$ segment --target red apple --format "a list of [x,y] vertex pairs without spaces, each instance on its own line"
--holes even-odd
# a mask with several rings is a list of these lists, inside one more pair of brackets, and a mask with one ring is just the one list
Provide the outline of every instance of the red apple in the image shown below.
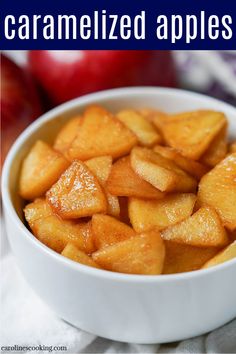
[[128,86],[139,86],[144,85],[175,86],[175,70],[170,52],[166,51],[129,51],[114,50],[52,51],[40,50],[42,51],[31,51],[28,56],[29,67],[54,104],[57,104],[82,95],[88,93],[105,89]]
[[8,58],[1,53],[1,96],[0,100],[1,108],[1,162],[3,162],[8,151],[13,142],[23,129],[24,129],[36,118],[42,113],[40,102],[32,76],[23,69],[18,66]]

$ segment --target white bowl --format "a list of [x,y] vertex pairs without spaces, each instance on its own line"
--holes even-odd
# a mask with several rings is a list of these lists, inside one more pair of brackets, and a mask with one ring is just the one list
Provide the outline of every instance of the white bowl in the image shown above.
[[126,107],[150,107],[172,112],[200,109],[207,108],[225,112],[229,121],[231,136],[236,136],[236,109],[227,104],[205,96],[180,90],[159,88],[126,88],[97,93],[79,98],[62,105],[47,113],[24,131],[13,146],[7,158],[4,168],[2,180],[2,191],[7,231],[12,250],[25,277],[36,292],[55,312],[61,318],[82,329],[102,337],[126,342],[145,343],[159,343],[175,341],[199,335],[212,330],[233,319],[236,315],[236,259],[209,269],[173,275],[149,276],[130,275],[114,273],[85,266],[74,262],[61,256],[45,246],[36,239],[24,225],[22,213],[22,201],[17,193],[18,179],[21,162],[30,147],[37,138],[51,141],[55,134],[68,117],[81,111],[88,105],[94,103],[99,103],[114,111]]

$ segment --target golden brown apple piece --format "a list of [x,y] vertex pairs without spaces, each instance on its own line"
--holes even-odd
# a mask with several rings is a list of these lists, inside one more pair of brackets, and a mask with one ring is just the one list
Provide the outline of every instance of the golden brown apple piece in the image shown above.
[[209,168],[208,168],[201,163],[198,162],[190,159],[183,156],[176,150],[172,148],[165,146],[156,145],[153,149],[153,151],[175,162],[176,166],[177,165],[183,170],[190,175],[198,180],[206,173],[208,172]]
[[54,149],[66,155],[68,159],[67,151],[69,148],[72,142],[75,138],[76,136],[82,121],[82,117],[81,116],[77,116],[72,118],[61,128],[61,129],[57,135],[54,144]]
[[146,108],[142,108],[144,109],[140,109],[139,112],[142,116],[154,125],[158,130],[161,135],[162,135],[162,130],[165,122],[168,118],[168,114],[162,111]]
[[196,196],[191,193],[185,193],[181,194],[171,194],[160,200],[146,200],[135,198],[129,198],[129,216],[131,223],[133,227],[136,232],[141,232],[149,230],[155,227],[160,230],[177,223],[185,219],[191,215],[193,211],[194,205],[196,200]]
[[178,166],[172,161],[153,151],[146,148],[134,147],[131,153],[131,165],[135,172],[143,179],[151,184],[155,187],[163,192],[191,192],[195,190],[197,185],[196,180],[185,172]]
[[112,157],[108,155],[104,156],[101,156],[90,159],[84,162],[85,164],[96,177],[97,177],[100,184],[103,185],[105,184],[109,176],[111,170],[112,164]]
[[92,258],[82,251],[77,248],[73,243],[68,243],[64,249],[61,253],[63,256],[81,264],[96,268],[100,268],[100,266],[94,262]]
[[135,234],[134,230],[130,227],[124,223],[110,216],[106,215],[99,214],[95,214],[92,218],[92,228],[94,240],[97,250],[113,244],[130,238],[134,236]]
[[202,268],[205,269],[225,262],[232,259],[236,258],[236,241],[235,241],[232,243],[223,250],[214,256],[213,258],[206,262]]
[[24,210],[26,220],[28,223],[34,235],[43,243],[49,247],[57,252],[61,252],[67,244],[69,242],[73,243],[76,247],[85,252],[89,254],[95,250],[92,232],[91,223],[81,222],[76,222],[68,220],[64,220],[54,214],[48,203],[43,199],[38,199],[33,202],[27,205]]
[[215,208],[222,220],[225,227],[232,231],[236,229],[236,152],[227,157],[218,164],[209,172],[202,178],[199,185],[198,198],[198,204],[203,205],[209,205]]
[[125,110],[123,110],[117,113],[117,118],[134,133],[137,137],[140,144],[140,145],[149,147],[159,143],[163,140],[162,139],[160,135],[151,123],[146,119],[137,111],[129,109]]
[[194,246],[203,247],[221,247],[226,245],[229,241],[225,230],[221,223],[220,218],[216,212],[212,207],[201,207],[196,213],[177,224],[169,227],[162,232],[162,236],[164,240],[174,241],[176,242]]
[[137,144],[137,138],[127,127],[103,108],[99,106],[93,106],[86,109],[82,121],[81,125],[76,137],[69,148],[68,153],[71,159],[87,160],[88,159],[99,156],[109,155],[115,158],[120,157],[129,153],[133,146]]
[[22,167],[20,175],[19,188],[19,192],[22,197],[27,200],[32,200],[39,197],[43,196],[50,187],[57,181],[60,176],[66,169],[69,165],[69,161],[65,159],[65,157],[58,152],[52,149],[49,145],[39,139],[33,146],[23,161]]
[[225,125],[215,137],[207,150],[203,155],[201,158],[201,162],[206,165],[213,167],[223,159],[224,159],[227,153],[227,138],[226,140],[227,132],[227,124],[225,124]]
[[96,157],[85,161],[86,166],[88,167],[93,174],[97,177],[100,184],[102,186],[106,196],[108,205],[107,208],[107,213],[112,216],[119,217],[120,213],[120,207],[118,198],[115,196],[110,194],[107,189],[106,184],[109,175],[111,171],[112,165],[112,157],[110,156],[99,156],[101,157]]
[[200,110],[198,111],[186,112],[170,116],[168,120],[167,119],[163,128],[164,137],[168,145],[176,149],[184,156],[193,160],[197,160],[206,152],[213,140],[225,125],[226,121],[225,115],[223,113],[209,110]]
[[162,198],[166,195],[160,191],[140,177],[137,173],[135,173],[131,166],[130,159],[129,155],[120,159],[113,164],[107,183],[107,188],[109,192],[113,195],[120,196],[129,196],[145,198],[149,198],[158,199]]
[[165,245],[157,230],[154,230],[135,236],[131,238],[99,250],[92,254],[92,258],[104,269],[116,272],[132,274],[151,275],[161,274],[165,256]]
[[163,274],[172,274],[193,271],[198,269],[202,267],[202,265],[218,253],[219,249],[215,247],[205,247],[207,248],[195,247],[190,245],[182,244],[170,241],[165,241],[166,250],[166,254],[163,271]]
[[54,211],[64,219],[70,219],[91,216],[95,213],[102,213],[107,211],[107,202],[106,197],[97,179],[85,164],[80,161],[74,161],[66,171],[62,174],[60,178],[51,188],[46,194],[47,200]]

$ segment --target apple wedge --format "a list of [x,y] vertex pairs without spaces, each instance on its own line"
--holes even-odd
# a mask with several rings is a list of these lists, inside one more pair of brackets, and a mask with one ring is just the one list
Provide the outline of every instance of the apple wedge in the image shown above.
[[225,231],[223,226],[222,226],[220,218],[214,209],[210,207],[202,207],[195,213],[191,216],[187,218],[183,221],[175,225],[171,226],[164,230],[163,230],[161,234],[164,240],[173,241],[184,244],[201,247],[221,247],[225,246],[229,242],[226,231]]
[[34,223],[38,220],[48,218],[46,217],[54,215],[52,210],[50,206],[45,200],[44,198],[37,198],[31,203],[27,204],[24,210],[25,217],[31,229],[33,229],[34,225]]
[[57,135],[55,140],[54,143],[54,149],[60,152],[68,157],[67,155],[67,151],[69,148],[72,142],[75,138],[81,124],[82,120],[81,116],[77,116],[73,118],[72,118],[64,125],[63,126]]
[[120,157],[129,153],[133,146],[137,144],[137,138],[125,125],[115,118],[107,111],[99,106],[93,106],[88,108],[87,108],[84,114],[80,128],[68,151],[68,154],[73,161],[73,159],[86,160],[98,156],[109,155],[115,158]]
[[107,189],[106,184],[108,178],[111,171],[112,165],[112,157],[110,156],[99,156],[101,157],[96,157],[85,161],[85,164],[96,177],[97,177],[100,184],[102,186],[107,199],[107,213],[112,216],[119,217],[120,213],[120,209],[119,202],[118,198],[115,196],[110,194]]
[[82,251],[77,248],[73,243],[68,243],[64,249],[61,253],[63,256],[81,264],[96,268],[100,268],[100,266],[94,262],[92,258]]
[[131,165],[134,171],[143,179],[151,184],[156,188],[163,192],[191,192],[196,190],[197,184],[196,180],[185,172],[171,160],[153,151],[146,148],[134,147],[131,153]]
[[163,129],[164,137],[168,145],[176,149],[184,156],[193,160],[197,160],[206,152],[213,140],[225,125],[226,123],[226,119],[224,114],[220,112],[203,110],[188,112],[172,115],[165,123]]
[[191,215],[193,211],[194,206],[196,199],[196,195],[189,193],[184,193],[182,194],[171,194],[160,200],[146,200],[135,198],[129,198],[129,204],[128,208],[129,212],[129,217],[132,225],[135,231],[139,233],[141,232],[150,230],[155,227],[159,230],[162,230],[185,219]]
[[161,274],[165,256],[165,245],[157,230],[152,230],[152,231],[138,235],[127,240],[120,242],[97,251],[92,254],[92,259],[104,269],[116,272],[132,274],[151,275]]
[[160,135],[156,130],[152,124],[146,119],[137,111],[133,110],[129,109],[131,110],[123,110],[117,113],[116,117],[135,134],[137,137],[140,145],[149,147],[159,143],[163,140],[162,139]]
[[96,178],[85,164],[80,161],[74,161],[66,171],[62,174],[60,178],[51,188],[46,195],[48,203],[58,215],[65,219],[71,219],[89,216],[91,216],[95,213],[102,213],[107,211],[107,200],[102,188]]
[[204,264],[202,268],[205,269],[225,262],[234,258],[236,258],[236,241],[235,241],[232,243],[223,250],[217,254],[211,259]]
[[208,172],[209,168],[208,168],[203,164],[185,157],[180,154],[179,152],[172,148],[166,146],[156,145],[153,149],[153,151],[175,162],[176,166],[177,165],[183,170],[190,175],[198,180],[200,180],[203,175]]
[[202,178],[199,185],[198,198],[198,205],[209,205],[215,208],[222,220],[225,227],[232,231],[236,229],[236,152],[227,157],[218,164],[209,172]]
[[65,159],[65,157],[58,152],[52,149],[49,145],[39,139],[33,146],[23,161],[20,177],[19,186],[19,193],[21,197],[27,200],[32,200],[39,197],[43,196],[50,187],[57,181],[60,176],[66,169],[69,165],[69,161]]
[[227,138],[226,140],[227,132],[227,124],[225,124],[225,125],[215,137],[207,150],[203,155],[201,158],[201,162],[206,165],[213,167],[222,160],[224,159],[227,153]]
[[107,199],[107,214],[113,216],[117,218],[120,218],[120,205],[118,197],[110,194],[108,191],[105,191]]
[[165,122],[168,117],[168,116],[165,112],[152,109],[144,108],[145,109],[140,109],[139,112],[143,117],[154,125],[160,133],[162,137],[162,130]]
[[73,243],[76,247],[85,252],[89,254],[94,251],[95,247],[94,247],[91,223],[81,222],[76,222],[68,220],[64,220],[54,214],[52,210],[48,204],[44,199],[39,199],[29,204],[24,208],[25,218],[29,225],[34,235],[43,243],[55,251],[60,253],[69,242]]
[[94,242],[97,249],[100,249],[118,242],[123,241],[132,237],[135,236],[135,231],[129,226],[113,217],[106,215],[99,214],[95,214],[92,218],[92,229],[94,237]]
[[118,196],[125,196],[145,198],[149,198],[158,199],[162,198],[166,195],[160,191],[140,177],[137,173],[135,173],[131,166],[130,159],[129,155],[120,159],[113,164],[107,183],[107,188],[109,192],[113,195]]
[[166,253],[165,261],[164,263],[163,274],[172,274],[192,271],[197,270],[203,266],[207,261],[216,255],[219,251],[219,249],[215,247],[205,247],[207,248],[195,247],[190,245],[182,244],[170,241],[165,241]]
[[111,170],[112,164],[112,157],[108,155],[104,156],[101,156],[90,159],[84,162],[85,164],[96,177],[97,177],[100,184],[103,185],[105,184],[109,176]]

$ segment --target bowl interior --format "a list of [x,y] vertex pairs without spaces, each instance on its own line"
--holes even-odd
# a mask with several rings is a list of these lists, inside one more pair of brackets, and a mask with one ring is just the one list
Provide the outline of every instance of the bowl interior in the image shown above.
[[22,161],[31,147],[37,139],[41,139],[47,142],[52,143],[57,133],[65,122],[72,116],[80,114],[87,105],[96,104],[101,104],[114,113],[123,108],[152,108],[165,111],[169,113],[174,113],[184,111],[202,109],[210,109],[222,111],[226,114],[229,122],[229,139],[236,138],[236,109],[229,105],[209,97],[181,90],[158,88],[131,88],[129,89],[123,89],[111,90],[93,94],[71,101],[56,108],[46,114],[27,128],[16,141],[7,159],[6,166],[6,170],[8,171],[6,188],[9,192],[11,201],[19,217],[23,221],[23,210],[24,201],[18,196],[18,177]]

